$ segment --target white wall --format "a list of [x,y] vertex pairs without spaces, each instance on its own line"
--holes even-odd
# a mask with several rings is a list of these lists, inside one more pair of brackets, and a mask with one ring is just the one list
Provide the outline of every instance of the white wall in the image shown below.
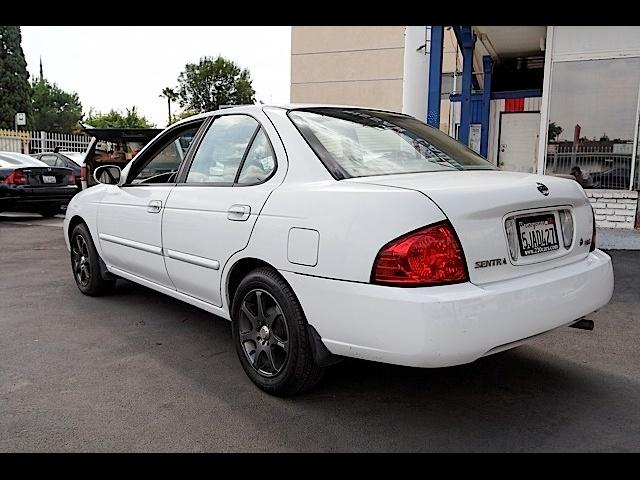
[[552,57],[554,61],[560,61],[569,57],[602,58],[624,56],[640,56],[640,27],[636,26],[554,26]]

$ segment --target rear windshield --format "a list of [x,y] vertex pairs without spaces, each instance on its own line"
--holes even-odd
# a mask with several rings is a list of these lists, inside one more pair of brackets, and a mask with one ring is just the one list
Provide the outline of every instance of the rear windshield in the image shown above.
[[494,166],[473,151],[437,129],[432,128],[412,117],[397,114],[361,109],[315,108],[289,111],[289,116],[298,129],[336,179],[380,175],[459,170],[495,170]]

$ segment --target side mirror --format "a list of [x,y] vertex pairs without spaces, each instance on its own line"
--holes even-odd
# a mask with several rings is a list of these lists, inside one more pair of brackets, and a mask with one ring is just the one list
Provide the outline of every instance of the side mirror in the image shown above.
[[93,173],[93,177],[96,182],[103,184],[110,184],[115,185],[119,184],[121,176],[121,170],[118,166],[112,165],[103,165],[95,169]]

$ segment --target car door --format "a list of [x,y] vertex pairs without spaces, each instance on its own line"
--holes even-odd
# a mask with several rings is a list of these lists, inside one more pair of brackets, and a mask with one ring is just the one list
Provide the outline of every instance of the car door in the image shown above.
[[273,145],[279,149],[278,159],[283,162],[284,152],[272,126],[264,115],[255,117],[243,114],[229,114],[216,117],[210,125],[191,160],[181,173],[179,183],[170,193],[163,218],[162,234],[166,265],[169,276],[178,291],[218,306],[222,306],[221,289],[221,273],[227,260],[235,253],[245,248],[259,213],[271,192],[283,179],[286,168],[278,167]]
[[177,173],[193,139],[203,120],[171,129],[160,137],[135,159],[126,177],[120,185],[108,185],[99,205],[98,218],[99,239],[105,262],[112,266],[163,286],[174,288],[167,274],[162,253],[161,230],[161,220],[168,195],[176,183]]

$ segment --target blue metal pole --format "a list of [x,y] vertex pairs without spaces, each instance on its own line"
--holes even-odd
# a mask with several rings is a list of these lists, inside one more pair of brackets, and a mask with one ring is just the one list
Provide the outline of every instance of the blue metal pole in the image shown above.
[[471,89],[472,85],[473,53],[473,48],[474,40],[472,30],[470,26],[461,26],[462,38],[463,61],[462,84],[461,122],[458,141],[468,146],[469,139],[471,116]]
[[487,158],[488,152],[488,140],[490,116],[491,87],[492,69],[492,59],[488,54],[483,57],[483,85],[482,108],[481,136],[480,153],[483,157]]
[[427,124],[435,128],[439,128],[440,124],[441,87],[443,52],[444,26],[431,26],[429,61],[428,97],[427,104]]

